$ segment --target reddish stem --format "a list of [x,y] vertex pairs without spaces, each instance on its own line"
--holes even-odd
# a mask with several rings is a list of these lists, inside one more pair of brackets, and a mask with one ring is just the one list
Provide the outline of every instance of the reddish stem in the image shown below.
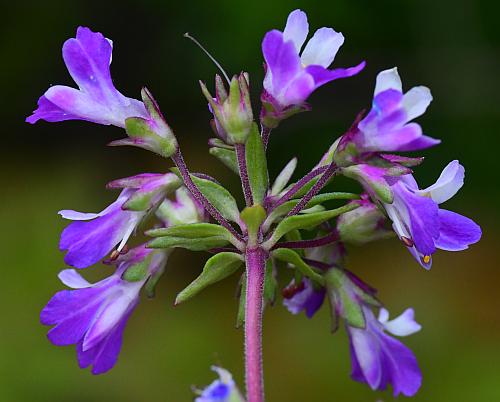
[[238,165],[244,196],[247,207],[253,205],[253,198],[248,173],[246,161],[245,148],[245,144],[235,144],[235,147]]
[[309,240],[295,241],[283,242],[275,244],[272,249],[282,248],[299,249],[308,248],[312,248],[321,246],[332,243],[339,240],[338,234],[335,230],[329,234],[323,237]]
[[259,248],[246,250],[246,291],[245,314],[245,366],[247,397],[247,402],[264,402],[264,390],[262,356],[262,330],[263,298],[266,256],[265,251]]

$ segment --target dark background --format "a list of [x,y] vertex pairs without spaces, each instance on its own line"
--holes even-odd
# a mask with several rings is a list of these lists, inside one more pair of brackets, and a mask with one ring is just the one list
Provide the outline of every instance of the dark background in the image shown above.
[[[138,98],[141,86],[146,85],[153,91],[177,136],[191,170],[208,172],[238,191],[234,177],[205,152],[210,133],[206,103],[199,91],[198,78],[211,83],[216,67],[181,34],[188,30],[210,49],[230,74],[245,70],[250,72],[256,110],[263,72],[260,45],[264,33],[272,28],[282,29],[289,11],[300,6],[308,13],[311,29],[329,25],[344,33],[346,41],[335,62],[335,66],[352,66],[364,58],[369,66],[357,77],[335,82],[320,89],[310,99],[314,111],[291,118],[272,134],[269,166],[273,177],[294,154],[300,158],[297,176],[306,172],[338,135],[349,126],[357,112],[370,104],[376,72],[398,65],[406,89],[419,84],[430,86],[435,100],[420,121],[427,134],[443,139],[442,146],[422,152],[428,159],[415,175],[423,187],[433,183],[447,162],[458,157],[467,169],[466,186],[446,207],[477,219],[484,231],[482,242],[463,253],[437,252],[431,272],[423,271],[397,241],[389,241],[351,250],[349,267],[380,290],[380,295],[394,315],[413,305],[424,331],[404,340],[415,351],[424,374],[424,384],[415,401],[500,401],[500,321],[498,287],[499,194],[497,173],[500,113],[500,30],[493,2],[454,0],[389,1],[351,0],[323,1],[158,1],[49,1],[41,2],[12,2],[3,5],[0,30],[2,102],[0,250],[0,401],[133,401],[156,400],[179,402],[191,400],[190,384],[205,385],[213,379],[208,367],[215,362],[231,370],[242,386],[242,331],[233,329],[237,305],[234,296],[236,277],[210,289],[189,303],[172,309],[173,298],[200,270],[207,255],[177,252],[170,263],[155,300],[145,300],[129,322],[119,363],[110,373],[97,377],[77,368],[74,347],[60,348],[50,345],[38,320],[39,311],[55,291],[63,288],[55,275],[64,267],[61,253],[57,249],[58,236],[65,223],[55,213],[64,208],[98,212],[117,195],[103,188],[109,180],[146,171],[164,171],[170,166],[164,160],[140,149],[109,148],[104,145],[125,135],[120,129],[77,122],[25,124],[24,119],[35,107],[37,98],[52,84],[73,85],[61,58],[61,45],[82,24],[114,40],[112,73],[117,87],[126,95]],[[372,393],[367,386],[351,381],[347,339],[343,331],[333,337],[329,332],[329,318],[325,307],[313,320],[292,316],[279,303],[265,313],[264,342],[266,386],[268,401],[391,401],[391,393]],[[90,278],[101,277],[107,268],[89,268]]]

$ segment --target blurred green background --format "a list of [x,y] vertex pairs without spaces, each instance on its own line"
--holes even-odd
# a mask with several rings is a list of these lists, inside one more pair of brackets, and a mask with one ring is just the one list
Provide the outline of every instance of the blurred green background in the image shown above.
[[[215,362],[231,370],[242,386],[242,331],[234,329],[236,306],[234,296],[237,277],[211,288],[191,302],[173,309],[174,295],[199,273],[206,255],[176,252],[154,300],[145,300],[129,322],[119,363],[110,373],[96,377],[77,368],[74,347],[59,348],[48,343],[37,314],[54,292],[62,288],[55,274],[65,266],[57,248],[58,236],[65,224],[55,213],[64,207],[85,211],[99,211],[117,195],[104,189],[107,181],[145,171],[165,171],[169,166],[160,158],[139,149],[111,149],[105,144],[124,135],[120,129],[77,122],[25,124],[24,119],[35,107],[37,98],[53,83],[73,85],[61,58],[62,41],[74,35],[77,25],[86,25],[115,40],[112,72],[117,87],[127,96],[138,97],[142,84],[153,91],[179,140],[191,170],[208,172],[238,190],[234,177],[206,153],[210,131],[206,103],[200,94],[197,79],[211,82],[216,68],[182,33],[189,31],[208,47],[229,72],[249,71],[257,105],[262,75],[261,38],[268,29],[283,27],[288,12],[299,6],[308,12],[311,27],[333,26],[347,37],[335,65],[349,66],[367,59],[368,66],[360,76],[328,84],[312,96],[313,112],[293,117],[271,136],[270,167],[273,176],[294,155],[299,157],[297,176],[306,172],[336,137],[348,127],[358,111],[370,104],[376,72],[398,65],[406,88],[420,84],[430,86],[435,99],[426,115],[419,119],[428,134],[444,140],[440,147],[422,152],[428,160],[415,174],[422,185],[433,183],[446,163],[457,157],[467,168],[466,187],[445,207],[475,218],[483,228],[483,241],[464,253],[437,253],[432,271],[424,272],[396,240],[351,250],[349,267],[380,290],[380,295],[394,315],[413,305],[424,331],[404,340],[417,354],[425,379],[416,401],[500,401],[500,306],[498,292],[499,190],[497,173],[500,113],[500,30],[493,2],[457,0],[384,1],[358,0],[314,1],[255,0],[250,2],[220,1],[84,1],[50,0],[43,2],[11,2],[2,5],[1,46],[2,115],[0,239],[1,249],[0,310],[0,401],[156,401],[179,402],[191,400],[190,384],[207,385],[214,378],[208,367]],[[346,334],[329,334],[329,316],[325,308],[312,320],[291,315],[278,303],[265,314],[264,336],[266,391],[270,402],[392,401],[391,393],[373,393],[367,386],[351,381]],[[89,268],[89,278],[101,277],[107,268]]]

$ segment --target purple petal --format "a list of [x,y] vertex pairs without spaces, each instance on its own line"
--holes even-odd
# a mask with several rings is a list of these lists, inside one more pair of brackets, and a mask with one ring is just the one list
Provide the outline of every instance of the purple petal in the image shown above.
[[283,37],[285,42],[292,41],[298,54],[307,37],[309,31],[309,27],[307,19],[307,15],[301,10],[298,9],[293,11],[289,14],[285,28],[283,33]]
[[301,62],[298,54],[294,46],[293,42],[285,42],[283,38],[283,33],[274,30],[267,33],[264,38],[262,45],[262,50],[267,66],[266,76],[264,82],[264,88],[275,98],[279,101],[282,93],[288,85],[302,70]]
[[364,61],[356,66],[348,68],[339,68],[331,70],[326,69],[320,66],[314,65],[307,66],[305,70],[314,78],[315,88],[317,88],[327,83],[338,79],[350,77],[357,74],[364,69],[366,64]]
[[361,329],[348,327],[350,337],[351,360],[353,363],[353,369],[351,374],[354,380],[366,382],[372,389],[379,389],[382,378],[382,372],[383,368],[381,360],[381,356],[380,347],[378,343],[377,338],[369,329]]
[[35,124],[39,120],[44,120],[48,122],[57,122],[61,121],[78,119],[79,117],[70,113],[56,105],[52,102],[47,99],[45,95],[44,95],[39,98],[38,103],[38,108],[34,111],[32,115],[26,118],[26,122],[31,124]]
[[458,251],[467,249],[469,245],[477,242],[480,240],[482,233],[481,228],[474,222],[470,219],[454,212],[443,209],[439,209],[439,237],[435,243],[438,248],[449,251]]
[[420,190],[420,194],[429,194],[432,199],[437,203],[440,204],[448,200],[454,196],[464,184],[465,168],[459,164],[458,160],[454,160],[447,165],[443,170],[436,183],[425,189]]
[[65,262],[69,265],[78,268],[84,268],[96,263],[108,254],[130,231],[131,226],[132,230],[138,222],[139,213],[124,211],[120,209],[91,221],[85,222],[74,222],[67,226],[61,234],[60,245],[60,249],[68,251],[65,257]]
[[312,284],[308,279],[304,278],[303,280],[304,284],[304,288],[289,299],[284,299],[283,303],[292,314],[298,314],[302,311],[305,311],[306,316],[311,319],[323,303],[326,292],[324,288],[319,289],[315,289]]
[[398,147],[397,151],[404,152],[410,151],[414,151],[426,149],[441,143],[441,140],[437,139],[424,135],[423,135],[408,143],[402,145]]
[[315,89],[314,80],[309,74],[305,73],[299,73],[295,79],[291,81],[280,99],[281,99],[282,104],[291,105],[297,105],[303,103],[310,95]]
[[315,33],[311,39],[308,42],[301,56],[301,61],[304,66],[317,65],[327,68],[331,65],[338,51],[344,42],[344,36],[340,33],[335,32],[332,28],[320,28]]
[[116,363],[121,349],[124,329],[129,318],[135,307],[135,305],[120,321],[118,324],[101,342],[90,349],[83,351],[82,346],[82,342],[78,343],[77,350],[79,365],[81,368],[85,368],[93,364],[92,374],[96,375],[101,374],[110,370]]

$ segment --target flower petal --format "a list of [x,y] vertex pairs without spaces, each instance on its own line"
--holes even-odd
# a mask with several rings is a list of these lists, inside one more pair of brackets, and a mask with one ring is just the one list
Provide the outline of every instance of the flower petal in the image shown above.
[[426,110],[433,98],[431,94],[430,89],[424,86],[419,86],[411,89],[403,95],[402,105],[406,112],[408,117],[408,121],[420,116],[425,113]]
[[350,336],[351,350],[352,353],[351,360],[353,364],[352,376],[354,380],[366,382],[372,389],[378,389],[382,378],[382,367],[380,357],[380,350],[377,339],[374,333],[367,329],[363,329],[348,327]]
[[392,334],[398,336],[407,336],[417,332],[421,330],[421,325],[417,323],[414,319],[414,310],[410,308],[406,310],[399,316],[389,321],[389,314],[386,309],[382,308],[379,313],[378,321],[382,323],[385,329]]
[[317,30],[312,38],[308,42],[301,56],[301,61],[304,66],[313,65],[319,65],[327,69],[332,63],[338,51],[344,42],[344,37],[342,33],[338,33],[331,28],[325,28],[325,27]]
[[378,74],[376,80],[376,84],[374,94],[375,96],[384,91],[389,89],[393,89],[402,92],[402,83],[396,67],[383,71]]
[[74,289],[78,289],[90,287],[93,285],[86,280],[78,273],[73,269],[67,269],[60,272],[58,276],[62,283],[67,286]]
[[443,250],[452,251],[458,251],[467,249],[470,244],[474,244],[480,240],[482,233],[481,228],[475,222],[468,218],[454,212],[443,209],[439,209],[439,225],[440,230],[439,237],[435,242],[437,247]]
[[61,121],[78,119],[79,117],[68,112],[47,99],[45,95],[44,95],[39,98],[38,103],[38,107],[31,115],[26,118],[26,122],[31,124],[35,124],[39,120],[44,120],[48,122],[57,122]]
[[357,74],[364,69],[366,64],[364,61],[359,64],[353,67],[345,68],[340,68],[329,70],[321,66],[315,65],[310,65],[306,67],[306,72],[311,75],[314,79],[315,85],[315,89],[327,83],[338,79],[350,77]]
[[[424,135],[423,135],[408,143],[400,145],[397,150],[401,152],[411,151],[415,151],[424,149],[440,144],[441,140],[437,139]],[[416,123],[411,123],[414,124]]]
[[420,190],[420,194],[424,195],[429,194],[432,199],[437,203],[440,204],[448,200],[454,196],[464,184],[465,168],[459,164],[458,160],[454,160],[447,165],[443,170],[436,183],[425,189]]
[[297,53],[299,53],[307,37],[309,30],[309,26],[306,14],[302,10],[298,9],[293,11],[289,14],[285,28],[283,34],[284,41],[292,41],[295,47]]

